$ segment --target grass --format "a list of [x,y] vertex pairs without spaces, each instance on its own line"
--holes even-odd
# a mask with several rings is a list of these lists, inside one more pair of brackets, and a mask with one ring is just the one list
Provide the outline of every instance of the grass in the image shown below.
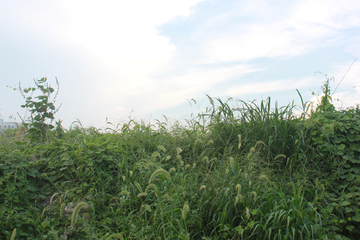
[[335,213],[325,210],[332,206],[329,184],[326,180],[327,174],[314,158],[314,146],[309,145],[312,131],[308,126],[308,118],[294,116],[295,105],[291,104],[283,107],[272,107],[270,98],[259,103],[239,101],[231,108],[231,99],[225,102],[209,97],[210,105],[206,112],[188,121],[188,125],[157,121],[154,125],[130,120],[126,123],[115,125],[110,123],[106,133],[94,128],[82,128],[80,121],[58,138],[55,131],[49,131],[49,140],[43,143],[29,144],[23,129],[7,131],[0,136],[0,203],[0,234],[7,239],[342,239],[356,239],[357,235],[350,231],[344,232],[335,230],[343,225],[339,222],[328,222]]

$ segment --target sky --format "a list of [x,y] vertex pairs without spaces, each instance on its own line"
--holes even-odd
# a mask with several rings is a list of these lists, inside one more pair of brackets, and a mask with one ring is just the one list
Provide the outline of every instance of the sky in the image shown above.
[[130,1],[116,0],[60,0],[56,1],[40,0],[0,0],[0,121],[21,121],[19,115],[25,119],[31,115],[20,107],[25,101],[21,94],[13,88],[34,86],[34,79],[47,78],[52,87],[56,88],[56,77],[60,87],[55,105],[61,107],[55,116],[67,128],[78,119],[84,127],[104,128],[107,121],[117,124],[132,118],[149,122],[156,119],[163,121],[165,117],[178,120],[189,118],[210,105],[207,96],[225,100],[229,97],[246,101],[260,101],[268,98],[282,106],[294,102],[299,105],[301,100],[296,92],[297,88],[306,102],[315,99],[311,92],[321,93],[321,87],[327,77],[335,79],[329,83],[338,107],[346,108],[360,103],[360,1],[356,0],[265,0],[134,0]]

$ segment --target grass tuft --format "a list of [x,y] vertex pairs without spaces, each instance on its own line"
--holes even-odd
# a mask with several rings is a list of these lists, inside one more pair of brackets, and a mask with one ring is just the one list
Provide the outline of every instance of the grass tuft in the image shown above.
[[[47,140],[38,143],[29,141],[26,131],[18,129],[10,130],[0,134],[0,197],[2,204],[0,211],[0,235],[8,239],[18,238],[37,239],[137,239],[339,239],[360,239],[358,202],[360,198],[355,194],[359,178],[359,153],[357,149],[360,143],[360,110],[337,111],[330,106],[320,107],[299,117],[294,116],[296,109],[293,104],[280,107],[269,98],[259,102],[247,102],[232,99],[224,100],[209,97],[210,106],[202,113],[192,119],[188,119],[185,124],[167,119],[153,122],[137,121],[131,118],[116,125],[109,122],[105,132],[92,127],[84,128],[78,120],[68,130],[47,132]],[[91,206],[93,213],[80,211]],[[302,102],[303,111],[307,111],[306,103]],[[8,229],[14,229],[12,234]]]
[[160,168],[155,171],[153,173],[150,177],[149,180],[149,185],[158,175],[162,175],[166,178],[169,179],[171,178],[169,173],[165,170],[161,168]]
[[75,228],[76,220],[81,209],[83,208],[87,209],[87,208],[91,207],[88,203],[84,202],[79,202],[75,207],[73,210],[73,212],[71,218],[71,225],[70,225],[73,230]]

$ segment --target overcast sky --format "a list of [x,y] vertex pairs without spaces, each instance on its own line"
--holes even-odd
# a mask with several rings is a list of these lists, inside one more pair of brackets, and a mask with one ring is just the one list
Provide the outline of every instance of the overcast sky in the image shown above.
[[[278,0],[251,0],[137,0],[127,1],[119,0],[87,1],[79,0],[0,0],[0,119],[7,121],[12,116],[19,120],[18,113],[23,117],[30,116],[19,106],[25,102],[18,91],[14,91],[6,85],[17,87],[19,82],[25,87],[33,86],[33,79],[47,77],[52,86],[56,88],[55,77],[59,79],[60,89],[56,104],[63,103],[55,118],[63,120],[65,128],[78,118],[84,126],[104,127],[107,119],[115,124],[131,116],[140,119],[163,119],[162,115],[177,119],[189,116],[200,107],[188,104],[190,99],[195,99],[201,107],[209,106],[206,95],[224,99],[231,97],[248,101],[265,99],[270,96],[273,101],[278,101],[281,106],[292,102],[301,103],[295,89],[299,89],[306,101],[312,99],[311,91],[320,92],[325,76],[315,72],[319,71],[335,79],[330,86],[334,90],[355,59],[360,56],[360,0],[354,0]],[[346,107],[360,103],[360,59],[357,59],[337,89],[333,97],[343,101],[337,104]]]

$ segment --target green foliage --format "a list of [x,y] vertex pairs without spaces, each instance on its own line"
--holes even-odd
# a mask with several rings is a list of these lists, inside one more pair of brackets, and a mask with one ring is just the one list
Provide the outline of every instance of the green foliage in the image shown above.
[[[167,121],[152,123],[138,122],[132,119],[116,126],[110,123],[105,132],[95,128],[83,128],[80,121],[75,122],[68,131],[63,131],[60,120],[52,130],[44,120],[46,137],[36,144],[29,144],[24,137],[27,133],[22,129],[8,131],[0,136],[0,235],[8,239],[15,237],[21,239],[345,239],[359,239],[360,165],[360,112],[358,108],[339,112],[332,107],[328,92],[329,102],[324,100],[316,111],[308,113],[309,104],[302,102],[303,114],[297,118],[293,113],[295,107],[292,103],[284,107],[272,106],[270,98],[259,103],[238,101],[240,105],[230,107],[231,99],[225,101],[209,98],[210,106],[205,113],[191,120],[184,126],[177,122],[171,124]],[[34,111],[34,115],[39,114],[31,97],[27,103]],[[44,102],[37,106],[46,105],[51,113],[56,109]],[[331,88],[324,86],[326,92]],[[45,90],[51,88],[43,85]]]
[[[35,86],[37,87],[31,87],[22,89],[19,83],[19,89],[22,95],[26,101],[24,105],[20,106],[29,110],[31,114],[30,118],[30,122],[23,123],[24,127],[28,127],[28,136],[31,142],[35,142],[38,141],[43,142],[48,139],[47,132],[55,127],[51,123],[54,119],[54,114],[59,110],[55,108],[55,102],[58,92],[58,90],[54,98],[50,101],[50,95],[54,92],[54,88],[51,87],[47,82],[47,78],[42,78],[39,80],[34,80]],[[41,91],[40,95],[33,98],[32,95],[37,90]],[[59,121],[57,129],[59,131],[61,121],[60,123]],[[59,91],[59,84],[57,78],[56,81]],[[26,97],[25,95],[30,93],[30,95]],[[49,119],[50,123],[46,123]]]
[[322,213],[328,216],[325,225],[329,232],[339,233],[348,236],[352,239],[358,239],[360,236],[360,211],[358,208],[360,200],[360,150],[358,146],[360,145],[360,115],[359,106],[341,111],[336,111],[331,101],[329,81],[333,79],[327,78],[323,88],[324,95],[320,103],[310,117],[304,121],[305,130],[310,133],[307,139],[307,143],[310,147],[305,154],[313,159],[314,167],[320,172],[324,174],[320,177],[327,181],[325,197],[320,201],[323,206]]
[[[335,110],[335,108],[331,102],[332,100],[331,92],[330,87],[330,81],[334,81],[334,78],[328,78],[326,74],[324,74],[326,80],[321,88],[322,88],[322,91],[323,95],[319,104],[316,109],[318,111],[331,111]],[[316,93],[312,92],[313,95],[316,95],[314,94]]]
[[[214,99],[219,103],[219,107],[215,105],[215,101],[209,97],[211,105],[204,114],[200,115],[201,118],[205,117],[209,117],[209,128],[211,131],[211,138],[215,140],[216,150],[220,156],[225,156],[231,152],[242,154],[249,152],[251,148],[259,141],[264,142],[268,151],[264,157],[266,162],[274,162],[271,166],[281,169],[285,167],[291,171],[296,171],[297,166],[301,167],[304,160],[303,150],[306,146],[304,140],[304,132],[300,123],[302,118],[296,118],[293,113],[295,105],[291,104],[279,108],[276,102],[272,109],[271,98],[262,101],[258,104],[254,101],[249,103],[239,100],[240,106],[230,107],[231,98],[224,102],[220,99]],[[286,157],[276,162],[272,161],[280,154],[285,154]],[[239,134],[242,136],[241,148],[236,149]]]
[[308,142],[312,147],[311,151],[314,161],[322,172],[326,173],[326,179],[331,183],[328,187],[328,196],[326,200],[329,206],[324,211],[332,215],[329,219],[329,228],[335,231],[360,237],[360,231],[358,230],[360,226],[360,212],[357,205],[360,201],[360,150],[358,146],[360,145],[360,112],[358,108],[356,109],[350,109],[346,111],[328,111],[315,114],[307,121],[308,129],[311,129],[311,137]]
[[[129,129],[127,134],[103,133],[87,129],[74,129],[64,133],[64,139],[30,146],[23,151],[2,152],[0,169],[2,189],[0,196],[4,206],[0,221],[5,223],[0,228],[2,234],[10,236],[9,229],[16,227],[20,237],[40,239],[49,236],[60,239],[66,237],[73,239],[83,238],[96,239],[106,236],[140,239],[170,238],[195,239],[203,237],[218,238],[229,238],[243,236],[247,238],[270,236],[282,231],[286,234],[287,225],[283,225],[283,220],[267,221],[270,216],[277,217],[283,211],[288,211],[288,216],[292,219],[289,223],[302,237],[321,236],[320,217],[312,209],[308,201],[297,191],[295,196],[291,186],[277,187],[277,180],[269,166],[263,163],[263,143],[259,142],[245,156],[237,154],[220,159],[214,149],[214,141],[205,135],[192,136],[192,132],[185,129],[181,133],[176,126],[167,136],[156,135],[157,131],[148,129],[143,131]],[[91,205],[91,211],[74,211],[79,206],[86,205],[84,201]],[[316,227],[310,234],[304,229]],[[261,226],[266,226],[273,230],[269,232]],[[304,215],[303,219],[297,217],[298,212]],[[148,140],[152,141],[154,148],[148,145]]]

